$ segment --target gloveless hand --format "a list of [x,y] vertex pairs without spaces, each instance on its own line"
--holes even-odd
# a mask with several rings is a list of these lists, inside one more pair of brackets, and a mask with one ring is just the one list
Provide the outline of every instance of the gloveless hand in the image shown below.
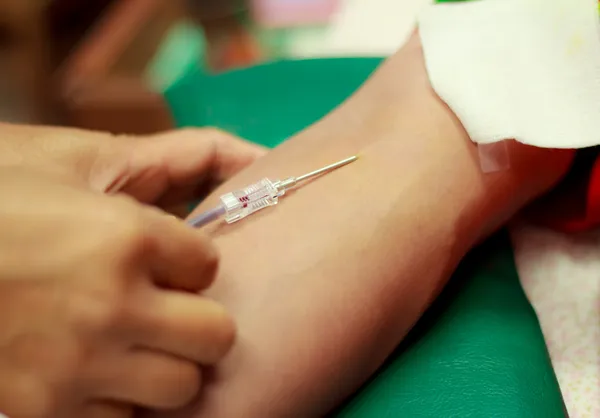
[[0,169],[0,362],[0,412],[12,418],[128,416],[134,405],[157,409],[176,407],[186,404],[198,391],[201,381],[200,365],[209,365],[219,360],[230,348],[234,335],[233,322],[220,305],[194,293],[210,285],[218,265],[218,254],[206,236],[159,210],[141,205],[126,197],[111,197],[90,191],[86,183],[70,176],[13,167]]
[[206,194],[211,188],[229,178],[264,154],[264,149],[219,130],[212,128],[177,130],[149,136],[117,136],[106,133],[66,128],[34,127],[6,124],[0,124],[0,166],[29,166],[40,170],[59,172],[78,177],[93,190],[108,193],[125,193],[142,202],[170,208]]

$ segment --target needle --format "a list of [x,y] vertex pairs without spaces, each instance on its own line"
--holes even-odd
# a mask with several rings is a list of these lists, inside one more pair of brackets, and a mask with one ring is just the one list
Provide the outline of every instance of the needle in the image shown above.
[[281,181],[273,181],[266,179],[240,190],[234,191],[221,196],[221,204],[216,207],[201,214],[187,221],[192,227],[200,227],[216,220],[222,216],[225,216],[226,222],[231,223],[236,222],[257,211],[273,205],[277,204],[278,198],[284,195],[287,190],[293,187],[298,183],[332,171],[357,160],[358,156],[353,156],[297,177],[291,177]]
[[358,156],[353,156],[343,160],[313,171],[298,177],[296,177],[296,182],[300,182],[319,175],[336,169],[346,165],[357,160]]
[[341,167],[351,163],[357,160],[358,158],[357,156],[353,156],[337,162],[326,166],[322,168],[315,170],[305,174],[298,177],[291,177],[284,180],[280,182],[275,183],[276,187],[281,190],[287,190],[293,187],[298,183],[320,175],[326,173],[330,172]]

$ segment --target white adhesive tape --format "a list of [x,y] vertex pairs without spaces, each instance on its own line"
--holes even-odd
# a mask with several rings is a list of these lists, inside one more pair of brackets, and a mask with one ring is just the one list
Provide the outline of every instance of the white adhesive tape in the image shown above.
[[510,157],[508,149],[507,141],[501,141],[496,143],[482,144],[478,144],[478,151],[481,169],[485,173],[490,173],[507,170],[510,168]]

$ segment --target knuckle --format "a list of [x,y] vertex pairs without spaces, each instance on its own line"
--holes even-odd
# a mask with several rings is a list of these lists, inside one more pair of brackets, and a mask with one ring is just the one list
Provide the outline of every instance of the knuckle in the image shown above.
[[102,332],[112,331],[115,327],[117,325],[121,323],[124,317],[124,310],[120,304],[114,299],[108,297],[98,303],[96,307],[92,309],[88,309],[87,317],[92,329]]
[[100,229],[101,239],[100,244],[105,247],[109,253],[116,251],[122,253],[124,249],[132,250],[137,248],[144,243],[145,234],[144,222],[141,210],[126,197],[115,197],[109,206],[102,211],[103,216],[101,220]]
[[133,252],[137,253],[141,249],[147,244],[147,233],[145,229],[141,213],[127,205],[121,213],[114,224],[109,243],[115,249],[128,255]]
[[[121,323],[125,315],[125,288],[116,284],[100,273],[100,276],[89,277],[86,279],[78,280],[77,286],[70,292],[64,303],[66,307],[70,321],[77,326],[76,330],[83,336],[97,335],[111,330],[117,325]],[[108,274],[112,274],[109,270]]]
[[161,381],[161,389],[160,393],[156,394],[155,398],[162,408],[177,408],[182,407],[190,403],[199,392],[201,384],[201,375],[200,368],[191,363],[184,363],[172,368],[171,372],[162,376]]
[[127,225],[123,225],[117,233],[116,239],[119,246],[126,256],[133,253],[137,254],[148,245],[146,232],[141,224],[142,223],[132,219],[132,222]]
[[101,333],[112,330],[117,324],[121,323],[124,315],[124,311],[118,297],[115,295],[116,291],[105,288],[95,291],[89,291],[86,295],[82,295],[77,298],[73,298],[70,303],[71,307],[71,315],[80,325],[82,330],[86,332]]

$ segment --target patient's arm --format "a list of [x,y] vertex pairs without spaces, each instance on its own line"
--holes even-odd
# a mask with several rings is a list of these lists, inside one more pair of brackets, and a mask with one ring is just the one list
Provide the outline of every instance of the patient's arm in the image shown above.
[[258,213],[235,225],[207,227],[223,253],[220,275],[210,295],[228,305],[237,319],[240,334],[233,352],[210,377],[200,402],[181,416],[219,418],[320,417],[360,385],[383,361],[433,300],[467,249],[510,217],[529,200],[551,186],[566,169],[571,154],[530,148],[514,143],[510,144],[511,170],[490,174],[481,173],[476,151],[456,119],[429,88],[417,36],[407,46],[387,62],[353,98],[322,121],[293,138],[222,187],[199,210],[213,207],[220,193],[252,182],[264,176],[281,177],[298,174],[352,155],[361,155],[358,161],[313,182],[283,198],[279,206]]

